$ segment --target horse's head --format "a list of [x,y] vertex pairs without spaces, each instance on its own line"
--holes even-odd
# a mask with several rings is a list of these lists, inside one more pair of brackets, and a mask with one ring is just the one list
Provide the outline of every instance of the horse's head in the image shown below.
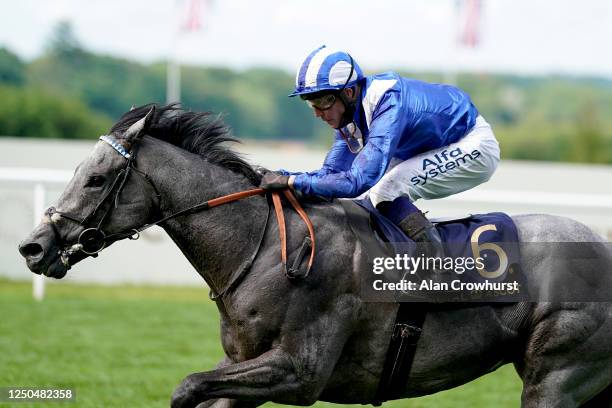
[[[157,197],[155,188],[146,175],[136,167],[135,158],[142,138],[146,133],[155,114],[155,109],[149,107],[140,108],[140,117],[127,128],[112,130],[110,135],[103,136],[89,156],[77,168],[73,177],[61,195],[55,207],[48,208],[40,223],[19,246],[20,253],[26,260],[28,268],[34,273],[56,278],[62,278],[71,266],[90,255],[94,256],[105,247],[117,240],[134,234],[133,229],[140,227],[150,221],[157,208]],[[130,112],[132,119],[137,119],[138,112]]]

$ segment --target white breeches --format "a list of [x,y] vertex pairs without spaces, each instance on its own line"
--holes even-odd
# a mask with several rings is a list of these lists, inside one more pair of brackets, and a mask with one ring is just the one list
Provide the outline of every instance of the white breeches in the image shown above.
[[490,126],[482,116],[478,116],[475,125],[467,135],[457,142],[441,148],[428,151],[404,161],[393,159],[386,173],[377,184],[360,197],[369,196],[374,206],[383,201],[391,201],[400,196],[406,196],[413,202],[419,199],[432,199],[441,198],[467,190],[487,181],[496,170],[500,157],[499,145]]

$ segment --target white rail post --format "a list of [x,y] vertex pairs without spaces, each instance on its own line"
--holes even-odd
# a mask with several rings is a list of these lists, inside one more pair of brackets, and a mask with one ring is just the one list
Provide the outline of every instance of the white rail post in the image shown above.
[[[43,213],[45,204],[46,196],[46,192],[44,187],[42,183],[37,183],[34,185],[33,204],[34,215],[33,219],[34,223],[34,227],[36,227],[40,221],[41,214]],[[34,299],[38,301],[42,301],[44,297],[45,291],[45,284],[44,275],[33,275],[33,287],[32,285],[33,295]]]

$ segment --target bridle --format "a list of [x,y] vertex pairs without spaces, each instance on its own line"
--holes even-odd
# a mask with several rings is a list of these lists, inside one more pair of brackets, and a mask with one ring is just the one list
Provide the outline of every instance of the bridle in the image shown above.
[[[115,178],[110,187],[96,205],[85,217],[81,218],[73,214],[58,211],[53,207],[48,208],[45,213],[51,220],[51,224],[56,238],[60,243],[60,258],[65,267],[70,268],[70,256],[80,251],[85,254],[94,257],[108,245],[113,242],[127,238],[135,240],[139,238],[140,232],[153,225],[158,224],[161,220],[152,224],[146,224],[141,228],[129,230],[110,235],[105,233],[102,228],[114,208],[118,207],[118,200],[132,172],[140,174],[155,191],[158,201],[160,194],[148,175],[137,168],[135,162],[138,145],[134,146],[131,152],[127,152],[122,145],[109,135],[102,135],[99,139],[107,143],[126,159],[125,164]],[[79,235],[76,244],[70,245],[66,243],[57,230],[52,218],[56,214],[85,228]],[[102,215],[97,223],[92,223],[94,217],[102,211]],[[105,206],[111,199],[113,204]]]
[[[148,175],[136,167],[136,155],[139,145],[133,146],[130,152],[110,135],[102,135],[99,139],[105,142],[126,159],[125,165],[118,173],[110,187],[95,207],[83,219],[69,213],[57,211],[54,207],[48,208],[45,213],[49,218],[56,239],[60,244],[59,256],[65,268],[70,269],[70,257],[74,254],[81,252],[88,256],[94,257],[107,246],[114,242],[125,239],[137,240],[141,232],[153,226],[158,225],[175,217],[210,209],[220,205],[252,196],[266,194],[266,190],[258,188],[237,192],[209,200],[179,211],[150,223],[145,224],[138,228],[134,228],[111,234],[106,234],[102,228],[109,217],[113,208],[118,208],[118,199],[130,176],[134,172],[142,176],[155,192],[158,202],[161,197],[158,190]],[[272,199],[276,212],[279,228],[281,247],[281,258],[283,269],[287,277],[292,278],[299,276],[294,268],[287,270],[286,238],[285,223],[279,191],[271,191]],[[293,194],[290,190],[283,190],[284,195],[305,223],[309,232],[311,252],[306,272],[301,277],[307,276],[314,261],[315,244],[314,229],[309,218]],[[58,230],[53,219],[53,215],[58,215],[85,228],[79,235],[76,243],[71,245],[64,240]],[[112,198],[112,204],[106,207],[98,222],[93,226],[92,221],[96,215],[105,205]]]

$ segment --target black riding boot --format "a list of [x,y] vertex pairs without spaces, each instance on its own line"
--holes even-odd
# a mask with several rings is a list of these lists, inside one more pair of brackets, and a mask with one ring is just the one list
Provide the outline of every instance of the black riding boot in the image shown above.
[[424,255],[427,257],[444,258],[444,250],[441,237],[435,227],[420,210],[409,215],[399,222],[398,225],[407,235],[417,243],[422,245],[425,252]]
[[[406,197],[399,197],[391,202],[390,201],[380,202],[376,207],[383,215],[400,227],[407,236],[417,243],[417,250],[422,252],[426,258],[435,258],[432,266],[421,267],[419,271],[416,271],[416,275],[410,275],[416,278],[417,284],[426,279],[431,280],[437,283],[448,281],[451,276],[443,270],[444,250],[442,239],[435,227],[415,205]],[[427,302],[443,302],[448,300],[448,292],[442,290],[440,291],[416,292],[411,294],[412,297],[421,295],[424,296]],[[417,257],[422,254],[416,253],[412,256]]]
[[437,257],[444,258],[442,239],[434,226],[416,206],[412,202],[408,197],[401,196],[391,201],[384,201],[377,204],[376,207],[378,211],[401,228],[411,239],[420,244],[420,247],[425,247],[426,251],[425,256],[430,257]]

